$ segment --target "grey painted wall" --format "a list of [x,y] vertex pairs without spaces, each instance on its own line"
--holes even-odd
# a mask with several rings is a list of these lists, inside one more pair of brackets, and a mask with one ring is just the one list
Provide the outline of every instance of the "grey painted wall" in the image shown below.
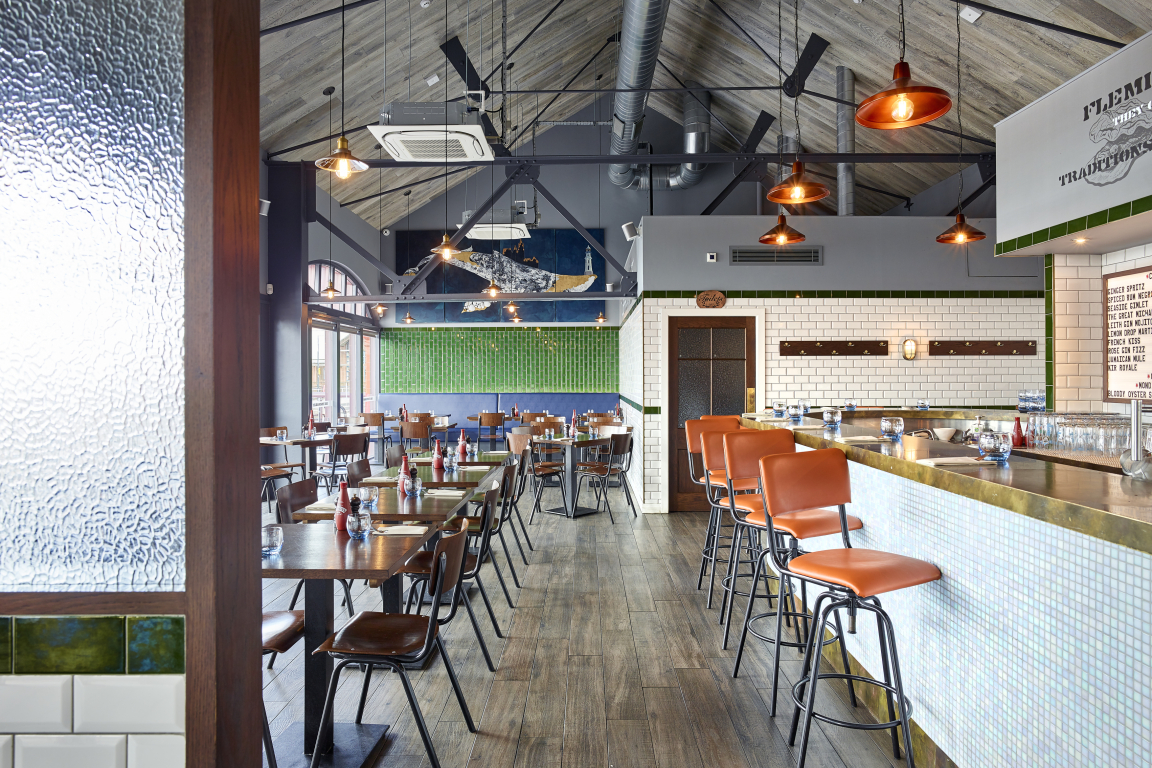
[[[988,238],[964,248],[937,244],[934,238],[954,222],[946,217],[864,217],[800,216],[788,218],[788,223],[808,237],[804,245],[824,246],[823,265],[730,265],[728,256],[731,245],[758,245],[758,237],[775,224],[775,218],[766,216],[658,217],[645,218],[639,270],[642,290],[836,289],[1042,290],[1042,262],[1037,257],[994,258],[995,219],[974,219],[971,223],[988,234]],[[706,252],[718,252],[717,263],[705,262]]]
[[[957,205],[957,190],[959,174],[954,174],[912,197],[912,208],[907,210],[901,202],[883,215],[887,216],[945,216]],[[996,213],[996,187],[995,184],[966,206],[964,213],[969,218],[994,218]],[[967,197],[981,186],[983,182],[977,165],[973,164],[963,170],[964,188],[963,197]]]

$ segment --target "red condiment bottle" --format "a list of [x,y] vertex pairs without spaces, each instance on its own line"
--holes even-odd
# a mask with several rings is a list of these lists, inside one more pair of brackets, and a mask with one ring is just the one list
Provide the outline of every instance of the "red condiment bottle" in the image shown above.
[[465,459],[467,455],[467,439],[465,429],[461,427],[457,450],[458,457]]
[[438,437],[435,443],[432,465],[434,469],[443,470],[445,465],[440,439]]
[[520,419],[518,408],[518,403],[514,403],[514,407],[512,413],[513,419]]
[[308,420],[308,426],[309,438],[314,434],[315,427],[314,426],[314,409],[310,409]]
[[336,531],[346,531],[346,521],[351,508],[348,491],[348,483],[341,481],[339,491],[339,497],[337,502],[333,519],[334,525]]
[[400,493],[405,493],[408,480],[409,468],[409,461],[407,453],[405,453],[402,458],[402,462],[397,479],[397,488]]
[[1012,447],[1023,447],[1025,443],[1021,422],[1019,417],[1015,417],[1015,421],[1012,433]]

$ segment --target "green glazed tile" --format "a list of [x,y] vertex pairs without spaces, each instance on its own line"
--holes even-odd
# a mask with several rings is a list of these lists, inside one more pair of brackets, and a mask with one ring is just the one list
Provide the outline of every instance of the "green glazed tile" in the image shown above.
[[1093,228],[1105,224],[1108,220],[1109,211],[1106,209],[1089,215],[1087,218],[1087,228]]
[[12,649],[11,645],[12,627],[12,617],[0,617],[0,674],[10,674],[12,671]]
[[14,667],[16,674],[116,674],[125,672],[125,617],[109,616],[105,617],[15,617]]
[[1037,244],[1045,242],[1049,239],[1049,228],[1045,228],[1032,233],[1031,238],[1032,244]]
[[1049,238],[1053,239],[1067,235],[1067,222],[1059,224],[1049,228]]
[[1129,217],[1131,214],[1131,203],[1124,203],[1124,204],[1113,207],[1108,210],[1108,221],[1110,222],[1120,220]]
[[1023,291],[1021,290],[1011,290],[1007,293],[1009,293],[1009,298],[1024,298]]
[[1132,201],[1131,207],[1131,215],[1135,216],[1136,215],[1150,211],[1152,211],[1152,195]]
[[1004,251],[1004,243],[997,243],[995,247],[995,251],[994,252],[996,256],[1001,255]]
[[998,290],[994,292],[996,298],[1009,298],[1009,292],[1005,290]]
[[128,616],[127,621],[127,673],[132,674],[183,674],[185,670],[185,621],[183,616]]
[[1032,244],[1032,234],[1020,236],[1016,241],[1016,249],[1019,249],[1031,246]]

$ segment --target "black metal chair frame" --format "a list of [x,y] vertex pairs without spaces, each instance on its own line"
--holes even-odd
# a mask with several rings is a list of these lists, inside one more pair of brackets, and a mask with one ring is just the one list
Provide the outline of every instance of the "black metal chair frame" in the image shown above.
[[[632,498],[626,473],[632,453],[633,439],[631,433],[620,433],[610,437],[608,458],[606,462],[578,463],[576,471],[578,478],[588,477],[593,479],[596,483],[595,491],[597,500],[596,511],[599,512],[602,501],[608,512],[611,521],[614,525],[614,519],[608,497],[608,481],[614,476],[618,477],[634,517],[639,516]],[[578,480],[573,507],[578,506],[580,484]],[[620,444],[627,445],[622,450],[616,451]],[[603,466],[603,472],[598,471]]]
[[527,449],[529,456],[529,469],[531,473],[534,490],[534,501],[529,521],[529,525],[533,524],[535,515],[540,509],[543,491],[546,486],[546,480],[551,477],[556,477],[559,482],[560,491],[566,507],[567,500],[564,481],[565,469],[561,466],[548,467],[547,471],[543,473],[537,470],[537,452],[546,453],[548,447],[531,441]]

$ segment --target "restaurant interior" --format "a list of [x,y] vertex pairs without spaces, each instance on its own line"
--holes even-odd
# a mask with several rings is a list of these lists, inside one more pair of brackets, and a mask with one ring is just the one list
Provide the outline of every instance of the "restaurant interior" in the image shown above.
[[9,277],[3,419],[11,441],[0,474],[0,768],[561,768],[964,768],[1152,766],[1152,398],[1152,90],[1152,6],[1140,0],[805,0],[7,0],[0,15],[0,261]]

